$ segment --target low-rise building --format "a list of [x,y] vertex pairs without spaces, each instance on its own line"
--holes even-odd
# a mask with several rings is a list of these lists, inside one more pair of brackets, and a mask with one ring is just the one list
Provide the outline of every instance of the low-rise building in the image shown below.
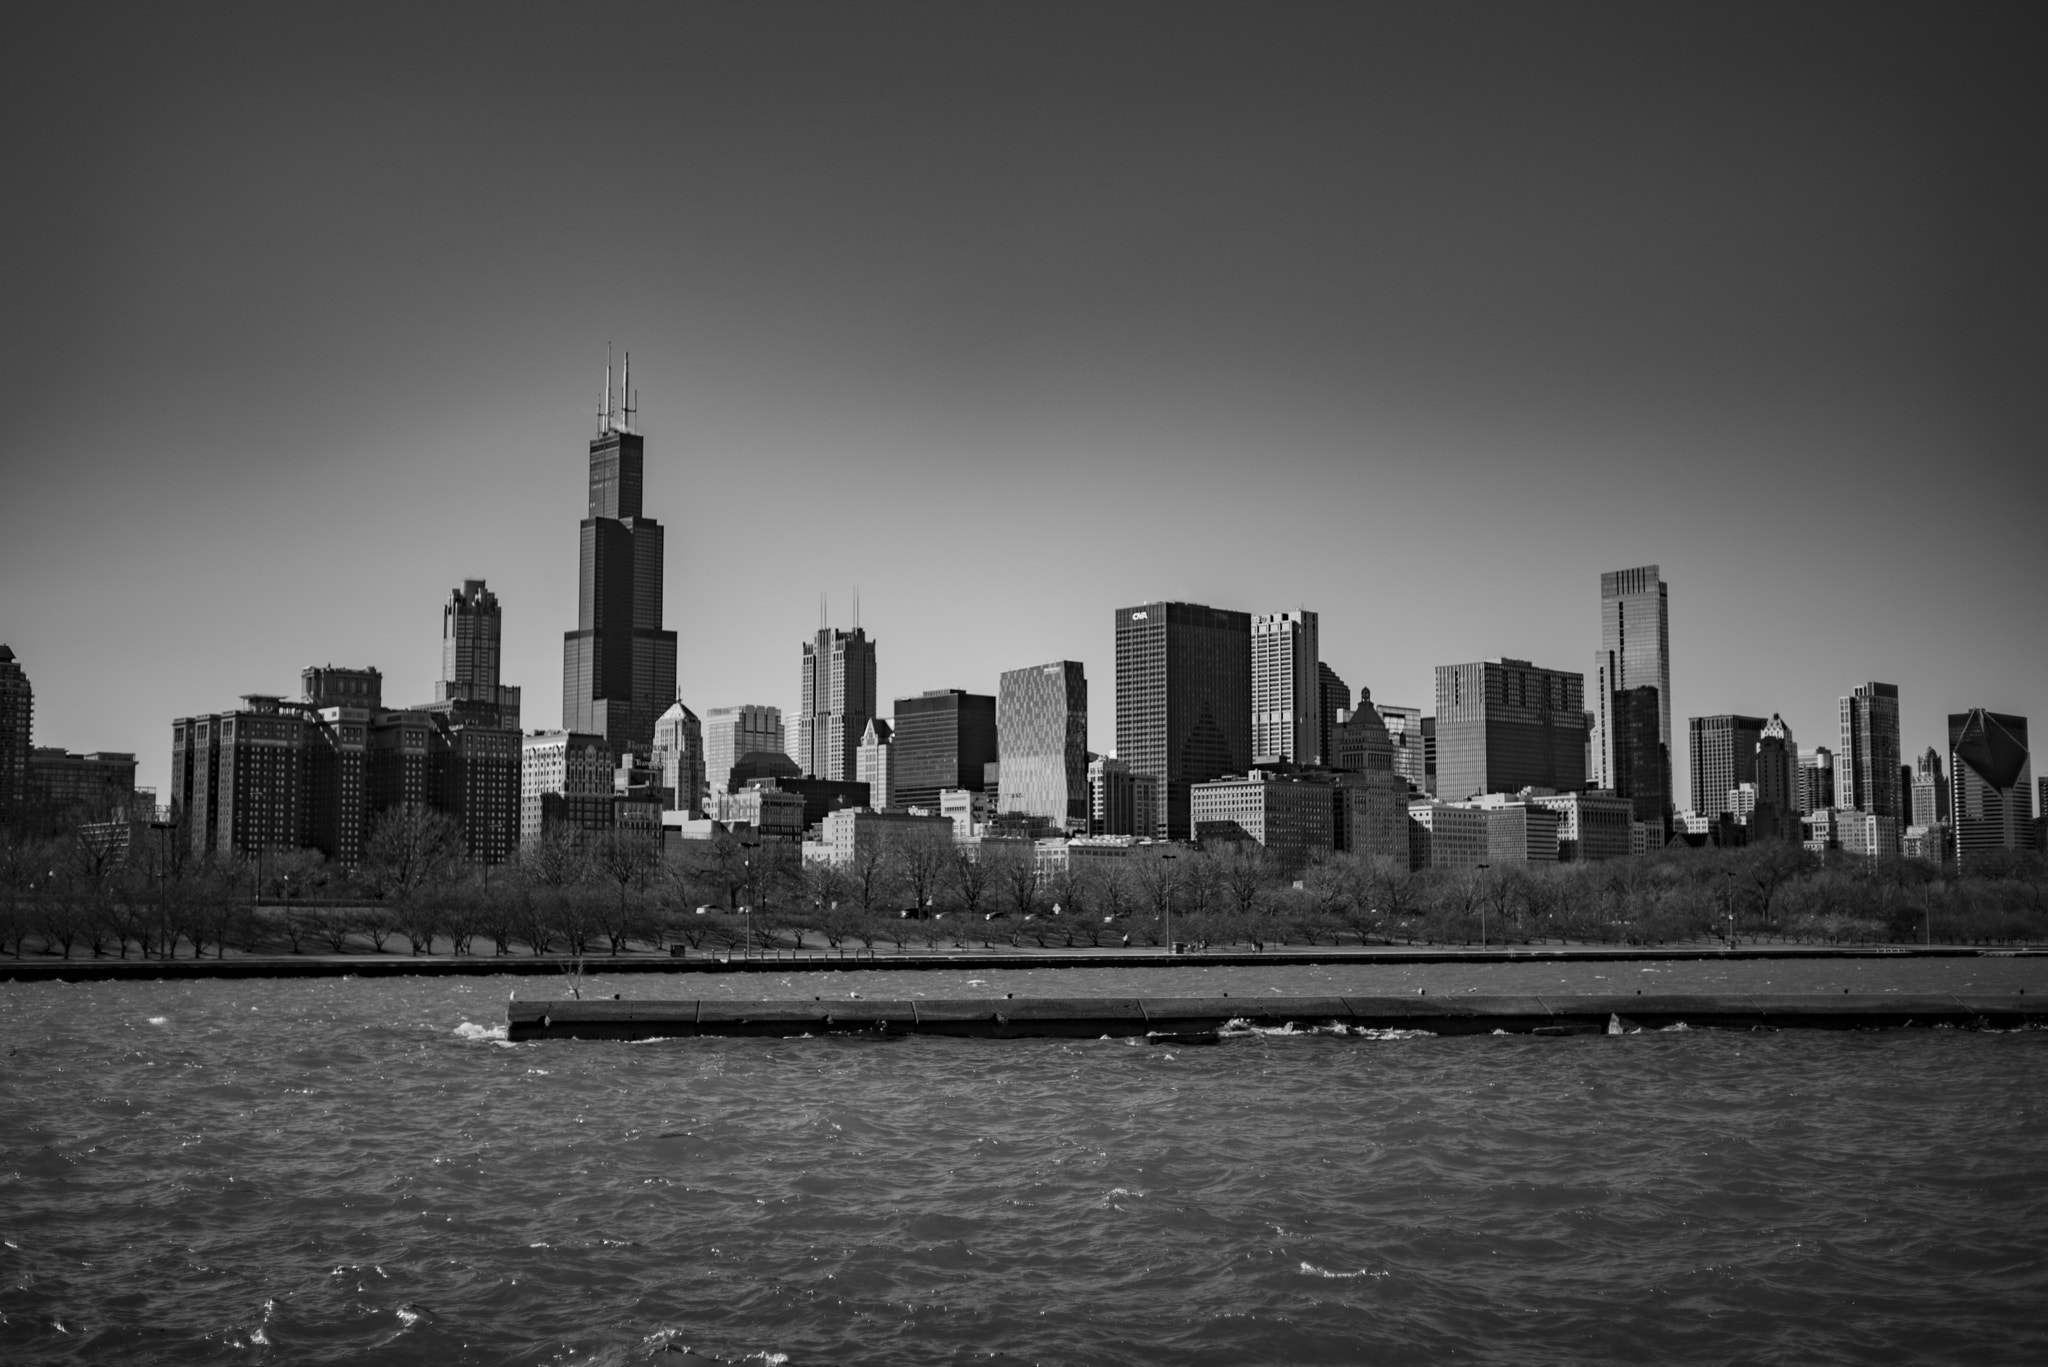
[[1557,841],[1559,861],[1597,862],[1644,852],[1635,848],[1635,826],[1661,826],[1661,822],[1639,824],[1632,819],[1635,806],[1633,800],[1602,791],[1530,795],[1524,800],[1555,813],[1558,819]]
[[1424,799],[1411,802],[1408,809],[1412,867],[1475,867],[1489,860],[1491,833],[1487,813],[1477,808]]
[[1191,784],[1190,819],[1197,842],[1252,842],[1284,869],[1296,869],[1334,848],[1336,792],[1332,784],[1279,774],[1271,770],[1253,769],[1247,776]]

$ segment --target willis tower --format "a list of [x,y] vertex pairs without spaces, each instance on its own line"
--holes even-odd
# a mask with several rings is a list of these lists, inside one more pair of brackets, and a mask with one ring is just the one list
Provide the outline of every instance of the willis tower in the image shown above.
[[630,353],[615,398],[609,359],[596,436],[589,443],[589,509],[580,526],[578,628],[564,637],[562,708],[564,730],[603,737],[615,751],[646,751],[652,744],[656,718],[676,697],[677,635],[662,626],[664,528],[642,513],[644,442],[632,423],[638,408],[630,388]]

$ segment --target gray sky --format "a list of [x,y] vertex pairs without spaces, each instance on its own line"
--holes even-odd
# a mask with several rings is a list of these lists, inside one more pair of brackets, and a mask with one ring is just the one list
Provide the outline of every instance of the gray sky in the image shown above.
[[558,721],[561,632],[572,627],[585,455],[608,339],[632,351],[648,443],[647,509],[669,527],[668,609],[689,704],[795,703],[798,647],[826,590],[842,625],[856,584],[888,698],[943,686],[992,692],[1000,670],[1065,656],[1087,663],[1095,747],[1113,744],[1112,610],[1150,596],[1321,613],[1325,659],[1380,700],[1432,706],[1433,665],[1505,654],[1584,671],[1596,645],[1598,572],[1655,561],[1672,582],[1674,729],[1683,805],[1685,716],[1782,710],[1801,744],[1834,743],[1836,698],[1872,677],[1900,684],[1908,751],[1941,741],[1944,714],[1979,704],[2048,722],[2041,560],[2048,44],[2033,6],[756,6],[10,7],[0,17],[0,142],[9,179],[0,304],[0,630],[36,684],[38,743],[139,752],[144,783],[167,782],[170,718],[295,688],[306,663],[380,666],[394,703],[431,696],[442,599],[463,577],[486,577],[506,607],[506,681],[524,686],[528,726]]

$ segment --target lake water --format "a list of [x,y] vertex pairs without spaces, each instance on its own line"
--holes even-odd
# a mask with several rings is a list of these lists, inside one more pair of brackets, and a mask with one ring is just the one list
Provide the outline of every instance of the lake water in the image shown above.
[[[610,1363],[704,1359],[787,1363],[2032,1362],[2048,1358],[2048,1032],[1676,1033],[1587,1039],[1247,1037],[1206,1049],[1124,1042],[826,1039],[507,1044],[491,1037],[507,998],[564,994],[544,977],[0,985],[0,1361]],[[583,980],[585,994],[742,996],[1474,991],[2048,991],[2043,960],[1537,965],[625,976]]]

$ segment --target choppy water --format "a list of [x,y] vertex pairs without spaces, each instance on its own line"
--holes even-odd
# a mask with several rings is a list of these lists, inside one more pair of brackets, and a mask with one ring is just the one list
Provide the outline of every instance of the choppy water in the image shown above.
[[[1565,1039],[1250,1037],[1199,1050],[1117,1042],[829,1039],[510,1044],[488,1038],[509,991],[547,996],[542,979],[8,985],[0,990],[0,1361],[554,1363],[688,1361],[665,1347],[737,1361],[809,1363],[2036,1362],[2048,1355],[2048,1032],[1684,1033]],[[795,994],[812,980],[873,996],[1020,990],[1010,974],[627,978],[594,988]],[[1900,990],[2045,990],[2039,961],[1806,965],[1821,974],[1908,972]],[[1330,990],[1326,970],[1170,970],[1089,980],[1112,992]],[[1431,967],[1431,990],[1534,990],[1493,969]],[[1084,994],[1083,975],[1031,973],[1029,991]],[[1594,966],[1606,979],[1544,988],[1606,991],[1639,966]],[[1660,991],[1715,986],[1676,973],[1654,977]]]

